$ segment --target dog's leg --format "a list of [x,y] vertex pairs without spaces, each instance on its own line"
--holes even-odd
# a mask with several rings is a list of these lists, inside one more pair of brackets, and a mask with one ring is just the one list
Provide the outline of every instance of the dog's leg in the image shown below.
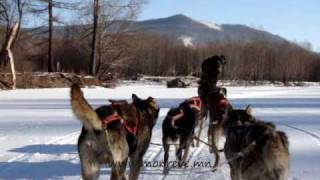
[[97,161],[93,161],[88,159],[85,159],[81,158],[81,164],[82,174],[82,178],[85,180],[94,180],[98,179],[100,171],[100,165]]
[[215,157],[214,170],[212,171],[215,171],[217,166],[218,166],[218,164],[220,160],[220,158],[218,146],[219,139],[221,135],[221,132],[222,128],[221,130],[219,123],[218,125],[214,125],[212,126],[212,130],[211,135],[212,133],[211,141],[212,139],[211,145],[212,143],[212,149],[214,153]]
[[162,142],[163,140],[164,155],[164,167],[163,174],[167,174],[169,169],[168,164],[169,155],[169,151],[170,145],[168,144],[168,140],[167,138],[163,138]]
[[197,136],[198,138],[196,146],[197,147],[201,146],[200,145],[200,140],[198,139],[200,139],[203,127],[204,119],[200,117],[200,122],[198,131],[198,135]]
[[230,166],[231,175],[231,179],[234,180],[241,180],[240,175],[240,173],[238,171],[240,170],[236,170],[236,168],[235,167],[231,168]]
[[120,164],[122,165],[120,166],[118,172],[119,170],[119,179],[122,180],[127,180],[126,174],[125,174],[127,162],[127,160],[126,160]]
[[190,145],[192,141],[193,140],[187,139],[186,142],[187,140],[186,145],[186,146],[184,150],[182,161],[182,163],[188,163],[186,161],[188,157],[189,153]]
[[179,167],[181,167],[185,162],[186,157],[187,159],[188,151],[189,151],[188,146],[190,146],[190,145],[192,141],[192,139],[188,139],[188,137],[184,137],[184,136],[180,138],[179,145],[180,145],[179,148],[178,153],[177,157],[178,155]]
[[[197,140],[193,138],[191,142],[191,146],[194,147],[197,145],[198,140]],[[200,128],[198,124],[198,121],[195,126],[194,132],[194,136],[196,136],[196,132],[199,131],[199,127]]]
[[95,156],[95,154],[92,150],[92,148],[89,143],[85,143],[88,141],[84,141],[83,143],[78,144],[79,155],[80,159],[81,165],[82,178],[85,180],[93,180],[98,179],[100,171],[100,165],[98,161]]
[[181,140],[181,137],[180,140],[179,145],[176,145],[176,156],[178,161],[181,161],[182,159],[182,153],[184,146],[182,143],[184,142]]
[[213,136],[212,138],[213,130],[213,125],[209,124],[208,133],[207,132],[208,140],[208,144],[210,145],[209,148],[209,152],[212,153],[213,153],[213,142],[212,144],[213,140]]
[[130,167],[129,180],[138,180],[139,175],[142,167],[143,165],[143,157],[139,157],[139,152],[135,157],[131,159],[132,163],[132,166]]
[[120,163],[115,163],[112,168],[111,179],[112,180],[127,180],[125,173],[126,168],[127,160],[124,161]]

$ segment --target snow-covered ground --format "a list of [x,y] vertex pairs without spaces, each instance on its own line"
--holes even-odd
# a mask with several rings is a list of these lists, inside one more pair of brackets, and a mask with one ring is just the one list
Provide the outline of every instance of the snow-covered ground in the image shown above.
[[[71,113],[69,101],[69,89],[36,89],[28,90],[0,91],[0,179],[80,179],[80,167],[76,144],[81,126]],[[228,87],[228,95],[235,107],[242,108],[249,104],[253,106],[255,114],[262,119],[275,122],[280,130],[284,130],[289,137],[290,145],[290,165],[291,179],[316,180],[320,175],[320,86],[304,87],[280,87],[258,86],[256,87]],[[164,117],[169,108],[178,104],[185,98],[197,95],[197,88],[177,89],[168,89],[164,86],[157,85],[130,84],[121,86],[115,89],[95,88],[85,88],[85,95],[95,107],[107,103],[107,99],[130,99],[132,92],[142,97],[153,96],[157,99],[161,107],[160,117],[153,131],[152,143],[161,143],[161,125]],[[140,179],[192,179],[230,179],[228,165],[224,164],[215,174],[207,167],[197,167],[182,169],[172,168],[167,176],[163,176],[161,167],[145,167],[141,174]],[[190,166],[195,162],[213,162],[214,158],[208,151],[207,146],[203,144],[198,148],[192,148],[190,159]],[[151,145],[144,157],[146,161],[156,162],[163,160],[163,151],[161,146]],[[102,168],[101,179],[109,178],[110,168]],[[205,132],[201,139],[206,140]],[[169,160],[174,160],[173,154]]]

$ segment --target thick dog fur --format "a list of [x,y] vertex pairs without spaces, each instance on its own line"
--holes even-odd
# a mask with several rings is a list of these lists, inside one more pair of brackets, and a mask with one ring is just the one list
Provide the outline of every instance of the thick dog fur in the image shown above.
[[137,120],[140,120],[136,136],[137,142],[136,148],[131,152],[129,156],[131,165],[130,166],[129,180],[137,180],[139,176],[141,169],[143,165],[143,157],[147,150],[150,143],[152,134],[152,130],[157,121],[158,115],[160,109],[156,101],[151,97],[144,100],[139,98],[134,93],[132,96],[132,103],[129,104],[122,101],[110,101],[114,104],[118,104],[118,112],[121,112],[121,116],[134,125],[137,123]]
[[131,163],[129,178],[131,180],[138,180],[138,177],[140,172],[143,165],[143,157],[147,150],[149,146],[151,140],[152,134],[152,130],[155,124],[158,117],[159,111],[160,109],[156,101],[151,97],[150,97],[145,100],[143,100],[134,95],[133,94],[132,99],[133,103],[137,108],[140,113],[141,117],[141,123],[137,133],[137,139],[138,141],[136,150],[130,155],[130,159]]
[[219,151],[220,151],[218,148],[219,140],[224,133],[224,129],[223,126],[225,123],[228,112],[228,111],[232,110],[232,107],[230,103],[223,106],[220,105],[221,101],[227,101],[226,96],[227,92],[228,91],[224,88],[217,87],[216,92],[211,93],[208,98],[209,100],[208,105],[209,103],[209,117],[208,138],[208,142],[210,145],[210,149],[209,149],[211,153],[214,153],[215,157],[214,169],[218,164],[220,159],[220,158]]
[[73,113],[83,124],[87,130],[102,130],[102,123],[95,111],[93,109],[87,102],[84,98],[83,93],[78,85],[74,84],[71,88],[71,102]]
[[107,127],[103,127],[101,119],[109,115],[114,115],[118,112],[111,106],[105,106],[99,107],[95,112],[93,109],[88,103],[83,96],[83,93],[78,85],[73,85],[71,88],[71,101],[72,109],[75,115],[84,125],[78,140],[78,150],[81,162],[82,176],[84,180],[89,180],[98,179],[101,165],[106,164],[112,165],[112,172],[111,179],[120,180],[126,179],[125,174],[125,170],[129,152],[128,144],[126,138],[126,132],[120,121],[110,123]]
[[[170,142],[175,142],[179,141],[179,145],[176,146],[176,156],[180,164],[181,163],[186,162],[190,146],[192,142],[195,128],[196,124],[196,114],[199,112],[191,107],[187,102],[183,102],[178,108],[171,108],[163,122],[162,129],[163,134],[162,141],[165,153],[164,154],[164,174],[168,173],[168,168],[167,163],[169,158],[169,154]],[[174,116],[175,118],[179,114],[183,115],[178,119],[174,120]]]
[[209,99],[208,99],[210,94],[216,91],[217,85],[216,87],[217,83],[220,73],[221,75],[223,65],[226,64],[226,60],[224,56],[213,56],[204,60],[201,66],[201,74],[200,79],[198,83],[199,85],[198,90],[198,94],[202,101],[204,105],[205,110],[207,113],[209,106],[208,108]]
[[[204,104],[203,103],[201,99],[201,104],[200,110],[193,107],[191,107],[195,115],[195,135],[197,138],[192,141],[192,146],[195,147],[193,146],[199,147],[200,145],[200,141],[201,135],[205,121],[207,117],[206,109]],[[181,107],[183,103],[191,103],[188,101],[180,104]]]
[[[224,147],[226,158],[231,160],[229,163],[231,170],[231,176],[232,180],[284,180],[288,179],[289,163],[289,145],[287,136],[282,132],[277,130],[273,124],[260,121],[251,121],[243,118],[249,117],[246,111],[242,111],[241,119],[231,119],[232,123],[237,121],[238,125],[230,126],[227,131],[225,147]],[[237,156],[240,151],[244,155],[239,157]],[[238,115],[232,117],[240,116],[241,112],[237,112]]]

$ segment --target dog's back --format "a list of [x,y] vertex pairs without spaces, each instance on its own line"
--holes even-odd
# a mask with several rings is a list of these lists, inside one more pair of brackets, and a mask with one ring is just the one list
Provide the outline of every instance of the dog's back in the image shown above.
[[[177,139],[178,135],[187,136],[191,134],[194,130],[196,121],[196,116],[195,112],[187,102],[183,102],[180,106],[175,108],[171,108],[167,114],[167,115],[163,122],[162,128],[164,137],[169,137],[174,141]],[[174,120],[177,115],[178,117],[181,113],[181,117],[175,120]]]
[[231,170],[232,179],[242,180],[249,180],[253,179],[258,180],[268,180],[266,179],[284,180],[288,178],[289,155],[288,144],[288,139],[285,133],[276,130],[273,124],[261,122],[258,122],[250,125],[234,126],[229,129],[225,145],[225,153],[227,159],[233,159],[239,152],[243,153],[243,156],[229,162]]

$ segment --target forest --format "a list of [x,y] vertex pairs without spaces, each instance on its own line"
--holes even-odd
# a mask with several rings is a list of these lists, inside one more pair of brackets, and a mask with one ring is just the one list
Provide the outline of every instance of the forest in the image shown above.
[[[193,46],[186,46],[181,42],[169,36],[143,32],[144,31],[128,31],[131,22],[137,19],[146,1],[140,0],[123,0],[117,1],[107,0],[73,1],[69,2],[54,0],[0,0],[0,42],[1,46],[0,59],[0,73],[33,72],[61,72],[95,76],[98,79],[102,80],[106,78],[119,78],[130,79],[138,75],[167,76],[184,76],[189,75],[198,76],[201,62],[212,55],[225,55],[228,64],[224,67],[222,78],[230,80],[246,80],[295,81],[320,81],[320,54],[291,42],[273,43],[261,38],[245,43],[241,43],[233,41],[210,42],[206,44],[197,44]],[[70,11],[78,15],[72,20],[65,21],[58,14]],[[23,27],[30,20],[40,22],[38,27]]]

